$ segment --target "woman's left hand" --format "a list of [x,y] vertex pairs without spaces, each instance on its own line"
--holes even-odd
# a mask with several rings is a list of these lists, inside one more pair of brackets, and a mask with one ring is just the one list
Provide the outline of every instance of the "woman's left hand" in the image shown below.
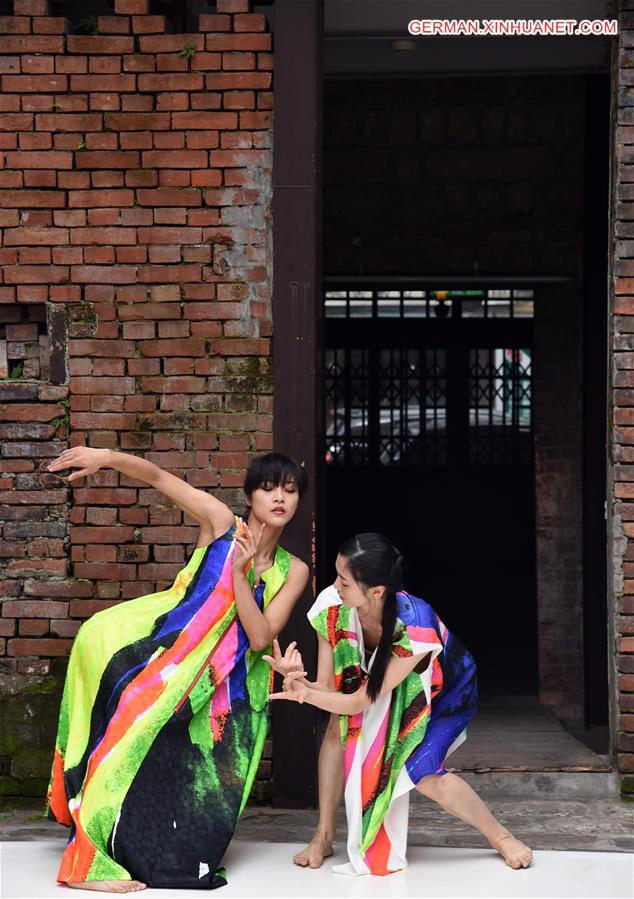
[[304,672],[300,671],[291,671],[286,675],[283,685],[283,692],[270,694],[268,699],[283,699],[295,701],[301,704],[308,698],[309,688],[302,680]]
[[256,538],[251,530],[245,522],[241,531],[235,535],[235,549],[233,559],[233,572],[244,574],[248,566],[255,556],[264,532],[265,524],[263,523]]
[[300,652],[296,648],[297,644],[296,641],[291,642],[282,656],[277,637],[273,641],[273,655],[263,655],[262,659],[267,662],[273,669],[284,677],[289,673],[293,671],[301,671],[302,675],[306,676]]

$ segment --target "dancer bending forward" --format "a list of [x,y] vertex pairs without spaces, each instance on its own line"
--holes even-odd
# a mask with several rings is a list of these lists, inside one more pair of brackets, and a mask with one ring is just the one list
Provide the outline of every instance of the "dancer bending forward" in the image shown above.
[[509,866],[523,869],[531,863],[533,853],[498,822],[467,782],[444,768],[444,760],[466,737],[466,726],[476,712],[476,674],[474,660],[427,603],[402,589],[402,558],[390,541],[378,533],[357,534],[340,549],[336,562],[337,577],[334,585],[322,591],[307,615],[318,634],[318,681],[307,682],[298,651],[292,654],[293,671],[278,652],[266,660],[285,676],[283,692],[272,694],[271,698],[307,702],[333,714],[321,748],[319,763],[320,820],[313,841],[293,859],[296,864],[316,868],[331,854],[337,807],[344,792],[348,830],[348,864],[335,866],[335,873],[384,875],[405,868],[409,790],[413,787],[456,816],[480,830]]
[[148,484],[175,502],[201,525],[195,550],[169,589],[119,604],[98,613],[81,626],[73,644],[63,694],[48,803],[50,817],[72,828],[57,879],[75,888],[124,893],[151,887],[182,889],[219,887],[227,881],[219,866],[250,791],[265,741],[271,672],[261,654],[285,625],[307,581],[308,567],[276,543],[289,522],[306,487],[306,474],[292,459],[271,453],[252,462],[244,484],[249,506],[248,523],[237,517],[219,500],[136,456],[102,449],[76,448],[64,451],[49,469],[80,468],[68,477],[71,482],[107,466]]

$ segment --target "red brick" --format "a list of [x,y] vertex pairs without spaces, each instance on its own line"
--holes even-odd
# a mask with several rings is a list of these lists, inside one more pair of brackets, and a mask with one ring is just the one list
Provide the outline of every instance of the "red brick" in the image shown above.
[[204,79],[202,74],[192,72],[188,73],[138,74],[138,90],[142,92],[160,92],[201,90],[204,86]]
[[20,594],[20,584],[18,581],[10,580],[0,580],[0,596],[14,596]]
[[[218,70],[222,68],[222,54],[202,52],[197,54],[191,61],[191,68],[195,71],[205,71]],[[206,93],[193,93],[190,95],[191,107],[194,109],[220,109],[222,98],[220,94],[210,94]]]
[[66,202],[64,194],[58,191],[14,190],[0,190],[0,208],[24,208],[28,209],[37,208],[61,208],[65,206]]
[[48,12],[48,4],[47,0],[13,0],[13,13],[17,16],[45,16]]
[[9,266],[4,268],[4,279],[7,284],[43,284],[60,283],[68,281],[69,277],[69,270],[67,266],[40,265],[31,265],[23,266]]
[[64,656],[68,655],[72,646],[72,640],[58,639],[24,639],[16,638],[8,641],[8,654],[15,657],[34,656]]
[[201,14],[199,17],[199,30],[202,32],[226,32],[231,31],[232,18],[228,15],[212,14]]
[[71,90],[77,92],[122,93],[134,92],[137,90],[136,81],[136,76],[133,74],[99,75],[94,74],[88,75],[78,74],[76,75],[71,75]]
[[62,581],[27,579],[24,584],[24,591],[26,595],[47,597],[52,596],[70,597],[91,596],[93,593],[93,586],[91,582],[78,580],[68,581]]
[[172,124],[174,129],[195,130],[236,129],[238,123],[237,114],[230,112],[203,113],[199,112],[175,112],[172,116]]
[[130,207],[134,205],[134,191],[126,189],[117,190],[111,189],[109,190],[84,190],[70,191],[68,195],[69,199],[69,206],[72,208],[84,208],[93,209],[96,207],[112,207],[116,208],[121,207]]
[[142,390],[148,392],[189,394],[202,393],[206,391],[206,382],[205,378],[189,377],[162,377],[145,377],[141,379],[141,384]]
[[122,15],[146,15],[148,11],[149,0],[115,0],[115,13]]
[[72,380],[70,387],[71,394],[98,395],[112,395],[133,394],[135,391],[135,386],[134,379],[129,377],[77,377]]
[[134,531],[132,527],[122,526],[116,527],[71,527],[70,532],[70,542],[73,544],[89,544],[93,545],[104,544],[117,544],[132,540],[134,536]]
[[67,228],[34,228],[22,227],[24,228],[8,229],[4,231],[4,241],[6,246],[50,246],[68,244],[69,232]]
[[207,34],[206,39],[206,50],[211,51],[271,51],[271,34]]
[[165,283],[169,282],[182,284],[188,282],[195,282],[201,280],[201,266],[196,264],[179,264],[175,265],[146,265],[138,266],[137,273],[138,282],[155,283]]
[[82,504],[86,504],[115,505],[115,506],[132,504],[136,502],[137,493],[135,489],[130,488],[98,487],[90,487],[92,488],[76,489],[74,492],[74,502]]
[[17,35],[8,37],[0,37],[0,54],[49,53],[64,53],[64,37],[60,36],[52,36],[44,35],[40,36],[24,35],[26,36]]
[[151,544],[164,544],[187,543],[195,541],[198,535],[198,527],[178,527],[170,526],[168,527],[150,527],[142,529],[142,535],[144,540]]
[[35,119],[35,126],[38,131],[65,132],[97,132],[103,130],[103,117],[101,113],[79,113],[75,114],[51,113],[36,114]]
[[120,430],[134,430],[136,423],[136,415],[124,413],[116,414],[79,412],[77,413],[71,413],[71,426],[75,429],[80,429],[93,430],[97,429]]
[[98,16],[98,30],[100,35],[112,35],[110,34],[126,35],[130,33],[130,21],[129,17],[117,16]]
[[19,132],[32,130],[34,126],[34,117],[32,113],[5,113],[0,116],[0,131]]
[[54,57],[42,55],[30,56],[24,55],[21,60],[21,68],[23,73],[42,74],[50,74],[54,73]]
[[68,612],[68,602],[56,601],[42,599],[40,600],[19,600],[15,601],[7,600],[2,603],[2,613],[3,617],[49,618],[54,617],[62,618],[67,616]]
[[134,38],[130,36],[73,35],[72,35],[70,33],[67,37],[67,48],[69,53],[86,53],[89,57],[97,54],[119,54],[132,53],[134,50]]
[[266,89],[270,87],[272,78],[271,73],[253,72],[245,72],[225,73],[214,73],[205,75],[205,81],[207,89],[221,91],[236,89]]
[[154,168],[187,169],[198,168],[207,168],[209,163],[208,153],[203,150],[175,150],[175,151],[163,150],[159,151],[155,150],[142,153],[144,167]]
[[[15,91],[21,93],[31,92],[39,94],[52,93],[63,93],[67,91],[68,87],[68,76],[63,74],[29,75],[22,74],[18,76],[8,75],[2,76],[2,88],[3,92],[11,92]],[[0,49],[1,51],[2,40],[0,38]]]
[[68,620],[56,620],[52,619],[50,622],[50,633],[60,637],[69,638],[73,639],[82,623],[78,621]]
[[[30,34],[31,30],[31,24],[30,19],[24,16],[11,15],[7,16],[0,16],[0,34]],[[19,60],[17,60],[18,64],[17,72],[19,70]]]
[[[129,580],[135,577],[137,573],[135,565],[115,564],[104,565],[100,563],[76,563],[74,567],[75,572],[78,576],[108,581]],[[73,609],[74,604],[71,602],[71,615],[77,614]]]
[[[179,54],[183,49],[186,44],[192,45],[196,51],[202,51],[205,47],[205,39],[203,35],[197,34],[164,34],[153,36],[143,36],[139,38],[140,49],[142,53],[158,54],[173,53]],[[179,90],[184,89],[180,87],[173,88],[166,86],[166,90],[176,89]],[[162,86],[159,85],[158,89],[163,90]]]
[[49,623],[48,619],[21,619],[18,623],[18,632],[20,636],[30,636],[41,637],[47,635],[49,631]]
[[132,29],[135,34],[156,34],[165,32],[167,27],[165,16],[161,15],[148,15],[144,16],[133,16],[132,21]]
[[170,130],[170,117],[169,113],[152,112],[153,113],[117,113],[113,112],[111,113],[105,113],[104,119],[106,128],[116,131],[143,131]]
[[250,0],[217,0],[216,7],[219,13],[245,13],[249,12],[250,6]]
[[140,154],[136,151],[120,151],[114,152],[110,150],[104,151],[90,151],[88,150],[75,155],[75,166],[80,169],[119,169],[136,168],[140,162]]
[[134,228],[112,227],[90,227],[88,228],[73,228],[70,232],[70,240],[71,244],[92,245],[127,246],[136,244],[136,232]]
[[263,32],[266,28],[266,20],[264,14],[242,14],[234,16],[234,30],[237,32]]
[[71,169],[73,166],[73,154],[70,152],[58,152],[50,151],[26,152],[9,152],[5,154],[6,164],[8,168],[32,169]]
[[240,114],[240,128],[251,130],[263,130],[272,128],[272,112],[268,111],[264,112],[242,111]]
[[256,339],[258,338],[247,339],[235,338],[237,339],[219,339],[211,341],[211,353],[227,356],[263,355],[265,356],[269,354],[269,341],[266,339]]
[[239,149],[235,150],[210,150],[210,165],[220,167],[247,166],[256,165],[265,166],[269,165],[268,151],[258,150]]
[[181,207],[202,206],[202,195],[200,191],[188,189],[177,190],[168,188],[159,188],[155,190],[149,189],[139,189],[137,193],[137,201],[140,206],[154,206]]

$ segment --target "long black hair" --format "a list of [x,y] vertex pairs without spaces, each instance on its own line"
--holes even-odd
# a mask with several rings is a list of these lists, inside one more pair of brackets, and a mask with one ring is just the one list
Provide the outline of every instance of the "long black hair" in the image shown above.
[[[243,489],[246,496],[250,497],[253,491],[267,484],[278,486],[290,480],[295,481],[300,499],[305,493],[308,486],[308,479],[305,469],[301,466],[291,457],[275,452],[271,452],[262,456],[256,457],[251,463],[246,473]],[[247,519],[251,508],[247,506],[243,517]]]
[[358,534],[346,541],[339,550],[339,554],[346,558],[349,571],[356,582],[368,588],[381,585],[385,587],[385,597],[382,618],[382,632],[366,687],[370,700],[375,701],[379,696],[390,657],[396,619],[396,594],[403,586],[402,555],[387,537],[378,533],[369,532]]

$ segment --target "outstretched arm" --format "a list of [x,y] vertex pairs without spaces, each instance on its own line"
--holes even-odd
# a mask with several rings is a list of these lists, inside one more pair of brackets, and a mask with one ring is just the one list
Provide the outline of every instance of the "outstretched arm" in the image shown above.
[[201,529],[209,536],[209,543],[228,529],[235,518],[228,506],[209,494],[188,484],[183,480],[165,471],[152,462],[128,453],[89,447],[75,447],[64,451],[47,468],[53,472],[69,468],[78,468],[67,477],[70,483],[104,468],[111,468],[153,487],[171,500],[201,525]]
[[[335,691],[318,689],[304,684],[298,672],[290,672],[285,679],[283,692],[270,695],[270,699],[286,699],[301,703],[305,702],[329,712],[344,715],[353,715],[364,711],[371,703],[365,684],[353,694],[343,694]],[[388,665],[379,696],[381,698],[392,690],[407,677],[420,662],[430,655],[429,653],[405,658],[392,658]]]

